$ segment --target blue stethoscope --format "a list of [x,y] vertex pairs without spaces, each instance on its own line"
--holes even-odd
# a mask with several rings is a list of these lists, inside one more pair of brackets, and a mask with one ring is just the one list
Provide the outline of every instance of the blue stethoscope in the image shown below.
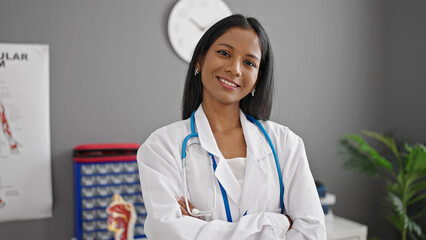
[[[212,166],[212,175],[211,173],[214,195],[214,202],[213,207],[209,210],[204,210],[204,211],[194,208],[193,207],[192,212],[189,207],[188,199],[186,175],[186,157],[187,143],[189,139],[199,136],[195,129],[194,122],[195,124],[195,110],[191,116],[190,121],[191,133],[184,138],[182,145],[182,155],[183,181],[184,193],[186,205],[187,210],[189,214],[196,217],[205,216],[210,216],[212,212],[216,209],[216,188],[214,173],[217,167],[216,161],[214,157],[211,153],[208,153],[212,160],[211,164]],[[258,120],[247,114],[245,114],[246,118],[257,126],[261,130],[269,144],[274,156],[278,177],[280,185],[280,201],[281,213],[284,214],[284,203],[283,198],[284,190],[282,177],[280,169],[280,166],[275,148],[270,138],[265,129]],[[218,181],[221,191],[222,195],[228,222],[232,222],[232,218],[229,205],[227,194],[221,183]],[[246,215],[247,211],[243,214]]]

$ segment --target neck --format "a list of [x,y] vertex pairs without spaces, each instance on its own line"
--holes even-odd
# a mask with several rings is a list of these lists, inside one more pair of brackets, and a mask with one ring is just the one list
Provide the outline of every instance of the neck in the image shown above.
[[217,132],[226,131],[236,128],[241,128],[240,117],[240,110],[238,104],[228,105],[220,105],[222,106],[212,105],[203,101],[202,106],[205,113],[209,122],[211,128],[213,132]]

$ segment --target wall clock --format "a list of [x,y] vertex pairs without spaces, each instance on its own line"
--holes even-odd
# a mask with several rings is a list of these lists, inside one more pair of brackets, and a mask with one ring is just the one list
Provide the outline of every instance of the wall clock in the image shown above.
[[198,41],[208,28],[221,19],[232,14],[232,13],[228,6],[221,0],[181,0],[176,3],[171,12],[168,21],[168,36],[173,49],[181,58],[187,62],[189,62],[192,56],[193,51]]

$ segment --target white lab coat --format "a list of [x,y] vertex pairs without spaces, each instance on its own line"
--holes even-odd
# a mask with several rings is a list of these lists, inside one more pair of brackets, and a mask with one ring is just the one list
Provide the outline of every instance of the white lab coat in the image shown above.
[[[312,175],[310,171],[303,143],[301,139],[286,127],[270,121],[261,121],[274,144],[280,163],[284,186],[284,202],[286,212],[294,222],[292,227],[288,232],[289,222],[287,217],[280,213],[279,181],[272,150],[258,127],[248,121],[241,110],[240,119],[247,147],[246,158],[246,167],[243,188],[241,187],[218,148],[207,118],[201,105],[195,114],[195,126],[200,138],[193,138],[188,142],[187,155],[187,181],[190,200],[197,209],[210,210],[214,204],[213,183],[211,177],[211,161],[207,152],[214,155],[218,165],[215,172],[217,197],[217,207],[210,217],[199,219],[188,216],[183,217],[176,198],[184,195],[181,153],[182,143],[185,137],[191,132],[189,119],[177,122],[159,129],[152,134],[140,148],[137,154],[143,197],[148,215],[145,222],[145,233],[149,239],[180,239],[184,240],[193,239],[209,240],[230,239],[312,239],[319,240],[326,239],[324,216]],[[223,201],[217,179],[227,192],[233,222],[228,224]]]

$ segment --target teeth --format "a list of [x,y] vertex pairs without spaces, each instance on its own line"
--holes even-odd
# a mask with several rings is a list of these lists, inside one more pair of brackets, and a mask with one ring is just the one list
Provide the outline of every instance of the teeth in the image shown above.
[[230,86],[237,87],[237,85],[231,82],[226,81],[225,79],[219,78],[220,81]]

